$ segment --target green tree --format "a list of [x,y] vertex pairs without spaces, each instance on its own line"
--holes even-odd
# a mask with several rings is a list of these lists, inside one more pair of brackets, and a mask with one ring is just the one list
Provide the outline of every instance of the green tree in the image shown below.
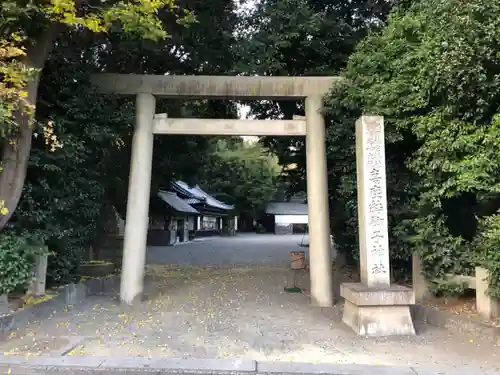
[[[333,218],[337,235],[344,238],[345,251],[356,252],[356,206],[354,157],[354,120],[362,114],[380,114],[386,117],[386,148],[392,258],[407,258],[414,251],[423,254],[429,277],[441,276],[445,273],[467,273],[477,263],[496,270],[498,266],[498,252],[487,247],[498,242],[498,221],[495,215],[500,207],[498,163],[498,121],[500,86],[497,68],[500,64],[500,3],[478,0],[463,3],[455,0],[424,0],[394,10],[382,32],[370,34],[359,46],[349,61],[345,74],[349,84],[333,92],[330,101],[329,141],[330,187],[334,189],[332,199],[341,218]],[[493,285],[492,292],[499,294],[499,284]]]
[[[173,0],[108,1],[86,2],[75,0],[25,2],[16,0],[7,0],[0,3],[0,72],[3,78],[0,88],[0,124],[4,137],[2,148],[2,172],[0,176],[0,200],[3,210],[0,220],[0,228],[4,227],[13,213],[19,201],[24,183],[31,145],[33,131],[32,116],[35,110],[41,72],[49,56],[58,35],[67,27],[80,31],[103,32],[107,31],[116,32],[122,31],[144,38],[156,40],[166,37],[167,33],[158,17],[158,13],[165,8],[174,13],[176,7]],[[189,13],[180,13],[179,21],[188,21],[192,18]]]
[[[96,231],[100,231],[103,208],[113,205],[123,217],[125,213],[130,163],[130,149],[135,114],[134,97],[118,97],[111,95],[96,95],[96,90],[90,82],[90,75],[105,69],[109,71],[162,74],[166,71],[175,74],[195,74],[200,69],[217,71],[223,68],[220,59],[230,42],[230,33],[223,32],[222,28],[231,28],[232,0],[212,0],[212,8],[220,10],[217,16],[226,22],[214,29],[205,3],[192,1],[181,3],[179,7],[187,7],[197,13],[198,22],[187,28],[175,23],[174,14],[166,11],[159,14],[163,27],[171,37],[157,41],[145,40],[121,33],[64,32],[59,35],[41,73],[32,147],[23,194],[18,207],[3,234],[6,239],[24,235],[27,230],[40,242],[45,243],[56,256],[49,257],[49,282],[66,282],[75,277],[75,268],[82,259],[88,255],[90,244],[97,244]],[[194,174],[210,152],[210,139],[202,137],[174,137],[160,136],[155,140],[152,195],[159,186],[168,185],[171,178]],[[189,103],[159,100],[157,111],[167,112],[174,117],[189,115],[200,117],[233,116],[234,106],[215,102],[202,101]],[[210,47],[197,52],[198,35],[202,35],[221,53],[216,56],[210,53]],[[178,44],[184,39],[183,48],[192,51],[189,56],[178,56]],[[16,249],[22,255],[16,259],[25,259],[22,249]],[[8,252],[14,247],[1,244]],[[22,241],[12,241],[22,245]],[[19,265],[23,270],[26,265]]]
[[[243,15],[238,32],[238,47],[235,48],[239,58],[236,69],[243,74],[256,74],[270,76],[337,75],[344,69],[357,43],[372,29],[377,28],[384,24],[392,3],[384,0],[327,1],[323,0],[263,0]],[[300,167],[290,171],[287,175],[291,188],[296,192],[305,190],[305,146],[303,138],[275,137],[265,137],[261,141],[279,157],[281,166],[298,162]],[[293,115],[304,115],[304,102],[282,101],[262,101],[251,103],[251,113],[260,119],[279,118],[292,119]]]
[[[212,0],[208,1],[194,0],[180,0],[176,2],[181,9],[189,9],[196,17],[196,22],[186,27],[175,22],[175,15],[170,12],[162,12],[159,16],[165,29],[170,37],[159,41],[142,40],[124,37],[123,34],[109,34],[95,41],[93,46],[98,56],[99,68],[119,73],[153,74],[204,75],[215,74],[224,75],[232,70],[234,58],[232,50],[234,39],[233,32],[237,19],[234,11],[235,3],[231,0]],[[152,182],[152,191],[159,187],[168,189],[173,178],[187,179],[197,174],[198,170],[207,164],[205,159],[209,153],[211,137],[195,136],[157,136],[155,140]],[[157,113],[168,113],[169,117],[220,118],[237,118],[235,103],[230,102],[200,100],[194,101],[157,99]],[[124,215],[124,204],[121,211]]]
[[[49,282],[68,282],[73,277],[76,266],[87,253],[97,229],[98,220],[102,207],[107,203],[120,204],[126,193],[126,173],[117,173],[116,163],[122,164],[128,169],[128,145],[132,129],[134,109],[129,101],[111,96],[95,95],[95,89],[89,84],[91,69],[84,61],[91,58],[93,51],[81,47],[78,54],[68,54],[76,48],[73,44],[78,38],[71,34],[57,38],[58,50],[48,60],[41,78],[32,147],[22,199],[8,226],[18,232],[28,230],[58,255],[50,256],[49,273]],[[53,134],[57,134],[56,140],[51,139]],[[117,192],[122,192],[121,198]]]
[[223,201],[234,204],[240,218],[242,226],[251,226],[253,220],[259,215],[276,192],[280,168],[275,157],[271,154],[258,143],[250,144],[246,143],[240,138],[228,138],[216,141],[214,154],[210,158],[208,164],[200,170],[198,177],[200,184]]

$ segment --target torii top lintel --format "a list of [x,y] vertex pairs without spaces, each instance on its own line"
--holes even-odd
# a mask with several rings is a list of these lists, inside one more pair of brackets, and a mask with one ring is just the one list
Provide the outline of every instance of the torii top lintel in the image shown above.
[[204,98],[235,99],[281,99],[296,100],[315,95],[324,95],[329,92],[336,82],[341,81],[340,77],[313,76],[307,77],[259,76],[195,76],[173,75],[140,75],[118,74],[100,74],[93,77],[93,82],[102,93],[112,93],[124,95],[131,95],[141,93],[149,93],[159,97],[200,99]]

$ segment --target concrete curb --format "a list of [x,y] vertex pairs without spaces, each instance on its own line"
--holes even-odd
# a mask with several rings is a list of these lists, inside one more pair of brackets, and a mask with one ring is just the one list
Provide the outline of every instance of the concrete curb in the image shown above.
[[419,304],[411,306],[411,313],[414,321],[424,322],[437,327],[444,328],[454,333],[462,335],[470,335],[484,339],[489,340],[494,344],[500,344],[500,327],[495,327],[479,321],[444,312],[432,307]]
[[285,362],[259,362],[257,364],[257,374],[295,375],[300,374],[325,375],[329,374],[342,375],[416,375],[416,372],[409,366],[392,366],[370,365],[348,364],[317,364],[307,363]]
[[76,284],[69,284],[56,289],[57,295],[52,299],[30,306],[18,311],[0,317],[0,339],[4,338],[12,332],[23,328],[31,321],[35,319],[40,320],[48,318],[56,309],[64,308],[65,306],[72,305],[83,302],[88,296],[113,294],[118,290],[119,282],[119,275],[96,279],[90,279],[84,280]]
[[[121,372],[130,375],[149,373],[169,375],[173,374],[192,375],[208,374],[213,375],[300,375],[304,374],[317,375],[436,375],[440,374],[447,375],[455,373],[439,370],[422,370],[406,366],[388,366],[341,364],[318,364],[287,362],[259,362],[251,360],[207,359],[179,359],[132,357],[114,358],[92,357],[36,357],[0,356],[0,373],[7,373],[11,375],[41,375],[59,373],[67,375],[72,374],[105,374]],[[471,371],[466,369],[467,375],[484,375],[483,370]]]

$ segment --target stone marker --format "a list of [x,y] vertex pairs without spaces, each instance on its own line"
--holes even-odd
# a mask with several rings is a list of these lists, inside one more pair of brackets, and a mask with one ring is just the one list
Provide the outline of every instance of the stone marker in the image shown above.
[[33,294],[36,296],[44,296],[46,293],[46,280],[48,260],[48,255],[39,255],[35,257],[34,277],[33,284]]
[[497,319],[500,315],[500,299],[494,296],[490,296],[488,292],[489,286],[489,273],[487,269],[480,267],[475,267],[476,287],[476,306],[478,311],[480,315],[487,319]]
[[431,296],[428,283],[425,276],[423,266],[423,262],[419,254],[415,253],[412,257],[412,286],[415,296],[415,300],[417,303],[423,301]]
[[341,296],[345,298],[343,321],[352,328],[360,335],[379,336],[400,335],[414,335],[415,331],[411,317],[409,305],[414,304],[414,295],[412,290],[408,288],[390,284],[389,248],[388,233],[385,160],[384,131],[383,117],[378,116],[364,116],[356,122],[356,150],[357,172],[360,267],[361,283],[342,283],[341,288]]
[[10,306],[7,294],[0,294],[0,316],[3,316],[11,313],[12,311],[11,306]]

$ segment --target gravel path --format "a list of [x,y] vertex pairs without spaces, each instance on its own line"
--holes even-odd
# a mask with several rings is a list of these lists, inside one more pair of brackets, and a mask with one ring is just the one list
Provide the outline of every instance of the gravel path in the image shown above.
[[[455,336],[446,331],[427,326],[419,327],[421,333],[416,337],[374,339],[355,336],[341,321],[341,306],[325,309],[309,306],[307,294],[288,294],[282,291],[290,271],[279,265],[285,258],[278,249],[290,251],[290,244],[276,247],[272,257],[274,264],[262,266],[248,254],[243,254],[239,261],[232,255],[225,258],[224,267],[217,267],[192,265],[198,251],[213,255],[217,249],[225,249],[227,239],[210,239],[203,243],[177,246],[164,251],[170,255],[175,248],[176,256],[185,258],[181,265],[150,264],[147,271],[146,290],[151,299],[144,305],[126,310],[108,297],[94,298],[87,303],[54,314],[51,319],[42,323],[33,322],[22,336],[16,336],[2,345],[0,349],[6,353],[49,353],[54,348],[49,343],[53,337],[80,336],[83,340],[67,355],[130,356],[164,356],[182,358],[243,358],[260,360],[399,365],[448,368],[482,367],[489,371],[500,367],[500,348],[463,337]],[[308,275],[304,274],[299,284],[304,288],[308,288]],[[258,249],[256,259],[262,259],[263,249]],[[154,248],[149,257],[159,257]],[[210,263],[217,264],[216,260],[206,255]]]
[[288,253],[292,251],[302,250],[307,252],[308,248],[298,247],[301,242],[307,243],[308,236],[298,235],[276,236],[272,234],[242,234],[236,237],[208,237],[195,242],[169,247],[151,247],[147,254],[147,263],[152,264],[169,264],[205,266],[210,265],[214,266],[247,265],[268,265],[279,266],[288,265],[290,261]]

